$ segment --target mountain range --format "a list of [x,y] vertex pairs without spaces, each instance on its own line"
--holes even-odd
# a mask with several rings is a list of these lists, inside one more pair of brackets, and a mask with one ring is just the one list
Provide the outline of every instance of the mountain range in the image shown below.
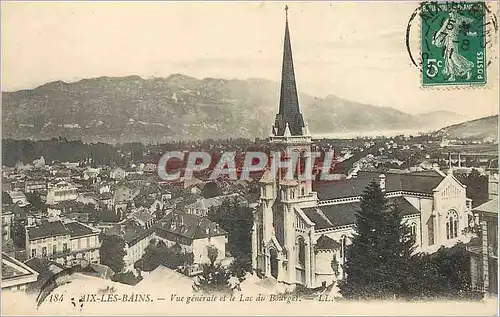
[[498,115],[494,115],[453,125],[446,127],[441,129],[434,134],[451,139],[477,138],[476,139],[492,140],[490,141],[498,142],[499,134],[498,123]]
[[[245,138],[266,137],[270,134],[279,102],[279,83],[262,79],[232,80],[210,78],[198,79],[180,74],[175,74],[165,78],[154,78],[144,79],[138,76],[118,77],[102,77],[82,80],[72,83],[59,81],[48,83],[33,89],[2,93],[2,116],[3,136],[19,139],[43,139],[62,136],[68,139],[80,139],[86,142],[120,143],[138,141],[142,142],[220,138]],[[302,111],[312,134],[390,130],[436,130],[465,120],[462,116],[453,112],[441,111],[413,115],[391,108],[358,103],[331,95],[321,99],[301,92],[299,96]]]

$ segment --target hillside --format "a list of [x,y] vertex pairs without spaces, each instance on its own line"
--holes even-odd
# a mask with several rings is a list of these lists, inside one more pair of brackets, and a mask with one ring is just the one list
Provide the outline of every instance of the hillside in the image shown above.
[[443,128],[436,132],[437,135],[446,137],[450,139],[461,139],[468,138],[481,139],[496,140],[498,143],[498,115],[495,115],[461,123],[453,125]]
[[[52,82],[33,89],[13,92],[2,92],[3,137],[38,139],[43,139],[62,136],[71,139],[96,142],[166,141],[170,140],[242,137],[249,138],[268,136],[278,105],[278,83],[261,79],[231,80],[209,78],[199,79],[179,74],[163,78],[143,79],[137,76],[119,77],[102,77],[82,80],[74,83]],[[331,96],[322,99],[300,93],[301,107],[312,133],[324,133],[406,129],[413,128],[438,129],[445,125],[460,122],[460,115],[440,112],[414,116],[391,108],[362,104]]]

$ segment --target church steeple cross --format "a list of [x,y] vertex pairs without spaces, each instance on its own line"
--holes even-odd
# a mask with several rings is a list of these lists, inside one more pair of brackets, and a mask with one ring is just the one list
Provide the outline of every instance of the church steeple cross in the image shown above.
[[283,45],[283,56],[280,97],[279,109],[274,126],[276,130],[276,135],[283,136],[285,132],[287,123],[289,127],[289,131],[292,136],[303,135],[304,121],[300,110],[297,90],[293,63],[292,52],[288,21],[288,5],[285,5],[285,12],[286,16],[285,31]]

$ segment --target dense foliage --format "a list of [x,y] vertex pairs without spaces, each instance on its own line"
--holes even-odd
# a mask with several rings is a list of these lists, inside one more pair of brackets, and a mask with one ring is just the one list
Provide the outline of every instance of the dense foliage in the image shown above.
[[339,285],[341,294],[346,298],[353,299],[378,299],[389,298],[406,293],[409,286],[407,278],[410,274],[409,269],[410,259],[414,243],[409,228],[402,223],[402,216],[398,206],[388,206],[384,194],[376,182],[372,182],[367,186],[361,201],[361,209],[357,215],[356,232],[353,237],[352,244],[346,249],[346,260],[344,268],[347,277]]
[[123,238],[119,236],[115,235],[111,235],[101,234],[100,236],[101,242],[101,246],[99,250],[101,264],[106,265],[111,268],[115,272],[121,272],[124,268],[125,265],[124,260],[124,256],[126,255],[125,246],[125,242]]
[[387,202],[377,183],[372,182],[364,192],[361,203],[361,210],[357,213],[356,231],[351,244],[347,246],[346,255],[346,261],[344,268],[346,275],[345,279],[339,282],[340,292],[345,299],[390,299],[395,298],[409,300],[457,299],[475,299],[481,296],[476,292],[472,291],[470,279],[470,256],[464,244],[458,244],[451,248],[441,247],[437,252],[430,254],[414,253],[414,242],[408,227],[404,224],[398,206],[387,206]]
[[180,246],[181,245],[176,244],[169,247],[162,241],[151,240],[150,243],[145,250],[144,254],[141,259],[134,264],[136,268],[147,272],[152,271],[161,265],[173,269],[178,269],[176,268],[192,265],[194,261],[194,254],[191,252],[184,252]]
[[221,228],[228,232],[228,241],[227,248],[230,254],[238,260],[239,265],[249,270],[251,267],[251,238],[253,222],[253,217],[252,210],[247,207],[239,206],[236,199],[227,199],[218,207],[210,210],[208,214],[209,219],[219,224]]
[[127,272],[121,272],[114,274],[111,278],[112,281],[121,283],[129,285],[135,285],[140,282],[143,278],[141,275],[136,276],[133,272],[129,271]]

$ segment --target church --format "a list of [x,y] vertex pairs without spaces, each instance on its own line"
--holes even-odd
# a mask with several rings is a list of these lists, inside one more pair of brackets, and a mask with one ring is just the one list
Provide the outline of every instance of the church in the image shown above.
[[[410,228],[415,238],[417,251],[430,252],[436,251],[440,246],[450,246],[470,238],[463,232],[474,219],[471,209],[472,201],[466,197],[466,187],[452,175],[436,170],[402,174],[382,174],[371,172],[359,172],[356,178],[319,183],[309,180],[293,180],[271,177],[265,172],[260,181],[260,203],[254,214],[252,241],[252,263],[253,269],[290,286],[302,285],[308,288],[313,288],[328,285],[343,277],[342,265],[345,260],[345,249],[354,233],[357,212],[360,208],[360,200],[365,187],[374,179],[385,193],[389,204],[397,203],[404,214],[403,220]],[[286,17],[279,108],[268,143],[272,149],[290,155],[295,151],[301,156],[311,151],[312,137],[300,110],[293,62],[288,17],[287,13]]]

